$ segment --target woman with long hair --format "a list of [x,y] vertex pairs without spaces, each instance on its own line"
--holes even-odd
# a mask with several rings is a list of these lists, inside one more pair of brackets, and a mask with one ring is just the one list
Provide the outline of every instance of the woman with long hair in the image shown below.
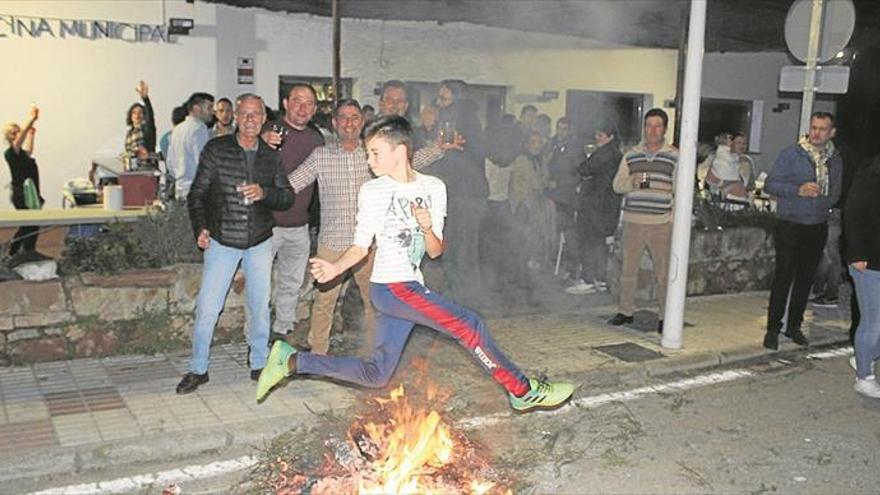
[[148,94],[149,90],[148,86],[144,81],[140,81],[136,90],[143,103],[135,103],[130,106],[126,115],[126,123],[128,127],[125,140],[124,157],[130,168],[136,168],[134,165],[137,160],[146,160],[155,152],[156,142],[156,129],[153,109]]

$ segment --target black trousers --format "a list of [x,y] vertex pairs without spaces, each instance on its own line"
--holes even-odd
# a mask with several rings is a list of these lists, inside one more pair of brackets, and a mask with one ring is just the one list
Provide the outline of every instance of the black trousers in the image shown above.
[[[18,228],[13,237],[9,247],[9,255],[12,256],[16,254],[20,251],[35,251],[39,230],[39,226],[23,226]],[[27,209],[24,199],[23,192],[18,194],[14,193],[12,197],[13,206],[18,210],[23,210]]]
[[444,240],[447,246],[441,260],[448,287],[456,301],[465,304],[483,295],[480,267],[478,260],[480,228],[486,208],[486,199],[454,198],[447,204],[447,218],[444,231]]
[[608,248],[606,241],[605,229],[596,220],[588,214],[578,214],[576,229],[578,236],[578,246],[582,270],[581,278],[589,284],[595,280],[607,281],[607,266]]
[[827,224],[804,225],[780,220],[774,233],[776,266],[771,291],[768,310],[767,331],[778,333],[782,328],[782,320],[786,312],[786,304],[788,310],[787,329],[800,329],[810,290],[815,278],[816,272],[827,238]]

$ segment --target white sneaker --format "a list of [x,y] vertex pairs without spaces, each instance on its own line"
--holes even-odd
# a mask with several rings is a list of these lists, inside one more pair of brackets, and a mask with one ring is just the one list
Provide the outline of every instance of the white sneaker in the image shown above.
[[575,284],[564,289],[566,293],[576,295],[583,295],[595,293],[596,289],[594,285],[587,283],[582,280],[580,280]]
[[861,395],[871,398],[880,398],[880,383],[878,383],[874,375],[870,375],[864,379],[856,379],[854,390]]

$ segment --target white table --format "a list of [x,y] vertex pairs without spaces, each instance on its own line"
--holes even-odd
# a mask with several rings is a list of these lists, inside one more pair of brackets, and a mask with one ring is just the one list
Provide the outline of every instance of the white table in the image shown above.
[[57,226],[106,223],[114,221],[130,222],[135,221],[149,213],[151,207],[143,207],[127,208],[117,211],[104,210],[102,205],[97,205],[67,209],[17,210],[6,210],[0,211],[0,228],[27,226]]

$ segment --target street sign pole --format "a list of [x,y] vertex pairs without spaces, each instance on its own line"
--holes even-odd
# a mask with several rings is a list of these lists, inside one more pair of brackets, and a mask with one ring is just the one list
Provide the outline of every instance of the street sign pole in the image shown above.
[[824,0],[812,0],[812,8],[806,64],[805,78],[803,92],[800,122],[799,133],[799,137],[808,133],[814,100],[815,90],[816,69],[821,35],[822,19],[824,4]]

